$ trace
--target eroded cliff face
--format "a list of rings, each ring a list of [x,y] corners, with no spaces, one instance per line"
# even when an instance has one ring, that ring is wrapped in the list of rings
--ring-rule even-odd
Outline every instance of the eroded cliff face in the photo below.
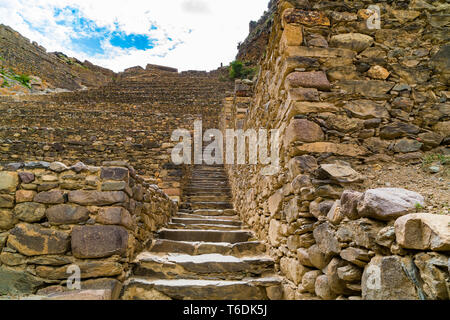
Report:
[[[4,60],[2,64],[6,68],[10,68],[19,74],[33,75],[41,79],[44,87],[55,88],[60,88],[70,90],[76,90],[84,87],[98,87],[112,81],[115,76],[113,71],[97,66],[87,61],[81,62],[74,58],[70,58],[62,53],[47,53],[46,49],[34,42],[33,43],[8,26],[0,25],[0,55]]]
[[[280,142],[276,147],[280,156],[280,172],[271,176],[264,175],[264,165],[235,165],[227,167],[236,208],[242,218],[256,233],[260,239],[267,239],[270,254],[276,259],[281,274],[287,278],[284,284],[284,299],[449,299],[450,279],[448,267],[450,242],[448,200],[448,165],[441,161],[436,176],[422,173],[421,162],[435,154],[448,160],[450,136],[449,126],[448,21],[449,4],[443,1],[436,2],[419,0],[378,2],[381,18],[381,28],[369,28],[368,1],[312,1],[279,1],[258,76],[254,82],[237,82],[234,96],[226,98],[224,105],[223,128],[244,129],[279,129]],[[406,168],[415,171],[394,182],[390,178]],[[423,192],[429,183],[435,190],[429,193]]]

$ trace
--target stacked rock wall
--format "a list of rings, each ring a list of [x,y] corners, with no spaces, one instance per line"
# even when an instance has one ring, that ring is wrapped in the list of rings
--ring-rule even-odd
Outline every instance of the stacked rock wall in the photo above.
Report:
[[[154,232],[165,225],[177,210],[177,205],[163,192],[157,186],[149,184],[136,174],[134,169],[125,162],[107,162],[101,167],[87,166],[80,162],[70,167],[58,162],[49,163],[43,162],[12,163],[4,166],[0,174],[0,295],[46,294],[65,291],[68,278],[73,274],[73,265],[77,266],[81,272],[81,289],[106,289],[113,298],[117,298],[121,289],[121,283],[129,272],[129,264],[154,236]]]
[[[235,96],[225,99],[223,128],[261,129],[280,129],[280,173],[264,177],[261,165],[241,165],[227,166],[236,208],[246,223],[254,229],[260,238],[268,240],[271,255],[276,258],[281,272],[287,279],[284,288],[285,299],[337,299],[449,299],[450,286],[449,267],[449,216],[422,213],[425,199],[418,193],[396,188],[362,190],[360,183],[364,178],[351,167],[378,162],[418,160],[428,151],[447,154],[449,138],[448,67],[449,60],[448,27],[445,18],[449,11],[448,2],[406,1],[376,2],[381,10],[381,29],[368,29],[368,3],[362,1],[279,1],[269,42],[259,75],[254,85],[237,82]]]

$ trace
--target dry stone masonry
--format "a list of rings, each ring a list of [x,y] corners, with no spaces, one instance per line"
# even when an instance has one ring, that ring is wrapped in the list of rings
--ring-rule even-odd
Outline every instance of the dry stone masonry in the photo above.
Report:
[[[97,295],[104,299],[118,299],[121,290],[122,283],[130,271],[130,264],[143,247],[154,238],[158,229],[166,224],[177,209],[177,205],[155,185],[150,184],[136,174],[134,169],[125,162],[105,162],[102,167],[88,166],[80,162],[69,167],[59,162],[40,162],[13,163],[4,166],[0,174],[0,295],[18,296],[36,294],[40,296],[67,295],[68,268],[72,265],[79,266],[81,273],[81,289],[95,291],[87,296],[93,298]]]
[[[379,188],[364,190],[360,186],[365,177],[355,170],[356,165],[406,163],[422,158],[426,152],[448,154],[449,129],[448,24],[444,20],[450,9],[448,2],[406,1],[377,2],[381,10],[382,29],[369,29],[367,23],[369,3],[362,1],[277,1],[274,22],[258,75],[253,81],[237,81],[234,95],[224,99],[222,128],[280,129],[280,172],[272,176],[262,175],[263,165],[241,165],[227,166],[235,205],[243,221],[255,231],[258,238],[268,240],[270,254],[276,261],[276,267],[285,278],[283,285],[284,299],[450,299],[449,257],[450,215],[427,213],[425,199],[421,194],[401,188]],[[448,201],[448,193],[441,201]]]

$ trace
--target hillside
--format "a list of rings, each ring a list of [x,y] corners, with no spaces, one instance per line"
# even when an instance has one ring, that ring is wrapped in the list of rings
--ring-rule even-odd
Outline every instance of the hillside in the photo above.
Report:
[[[10,27],[0,24],[0,55],[3,59],[2,64],[5,69],[11,68],[15,73],[20,74],[31,75],[39,77],[45,85],[51,88],[61,88],[71,90],[76,90],[84,87],[98,87],[112,80],[116,74],[113,71],[94,65],[88,61],[82,62],[74,58],[70,58],[62,53],[48,53],[45,48],[39,45],[35,42],[31,42]]]

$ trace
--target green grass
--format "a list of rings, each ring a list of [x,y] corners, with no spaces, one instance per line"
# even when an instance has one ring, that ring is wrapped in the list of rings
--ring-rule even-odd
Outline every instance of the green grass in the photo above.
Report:
[[[448,156],[440,154],[431,154],[424,156],[422,159],[422,166],[426,166],[431,164],[434,162],[438,162],[442,165],[445,165],[450,163],[450,156]]]
[[[415,208],[418,212],[419,211],[425,208],[419,203],[417,203],[415,204]]]
[[[257,71],[257,67],[246,67],[244,63],[242,61],[236,60],[237,61],[233,61],[230,65],[229,76],[232,79],[251,79],[256,75]]]

